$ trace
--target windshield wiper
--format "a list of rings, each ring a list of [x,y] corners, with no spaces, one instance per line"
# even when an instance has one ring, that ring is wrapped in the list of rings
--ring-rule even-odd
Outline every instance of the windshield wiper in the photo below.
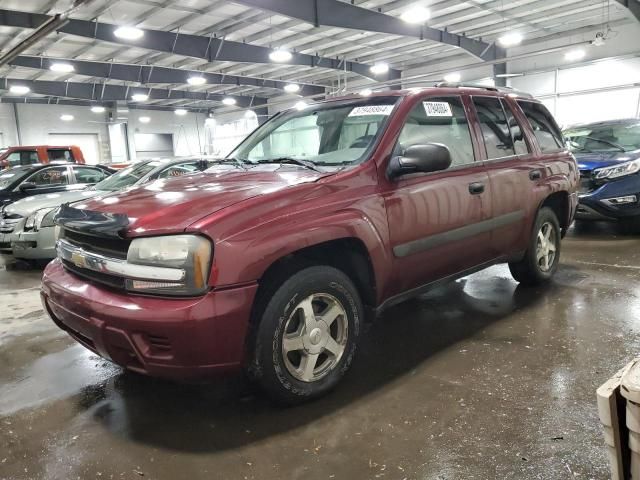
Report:
[[[280,164],[292,164],[302,166],[309,169],[317,172],[321,172],[316,166],[313,162],[307,160],[292,158],[294,157],[281,157],[277,158],[259,160],[255,163],[262,164],[278,163]]]
[[[598,138],[597,137],[585,136],[586,137],[581,137],[583,138],[594,141],[599,142],[603,144],[605,144],[620,150],[622,152],[626,152],[625,148],[613,142]]]
[[[215,160],[213,160],[212,163],[217,164],[234,164],[240,168],[241,169],[246,171],[248,169],[247,168],[243,161],[238,158],[232,157],[228,157],[226,158]]]

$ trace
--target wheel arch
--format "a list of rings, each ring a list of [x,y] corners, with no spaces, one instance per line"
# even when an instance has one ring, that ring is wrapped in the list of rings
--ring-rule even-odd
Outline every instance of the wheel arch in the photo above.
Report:
[[[571,224],[571,212],[569,194],[567,191],[557,191],[552,193],[544,199],[538,207],[538,211],[543,208],[546,207],[550,208],[555,214],[559,221],[563,237]]]

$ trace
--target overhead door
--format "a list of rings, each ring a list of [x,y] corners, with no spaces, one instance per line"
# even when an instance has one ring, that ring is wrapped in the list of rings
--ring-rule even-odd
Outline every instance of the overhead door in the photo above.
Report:
[[[100,147],[98,134],[88,134],[84,133],[80,134],[66,134],[50,133],[48,143],[52,146],[63,146],[76,145],[82,150],[85,161],[88,164],[97,164],[102,162],[100,151]]]
[[[174,156],[173,138],[173,134],[144,134],[136,133],[134,137],[136,156],[137,159],[141,159],[159,157],[170,157]]]

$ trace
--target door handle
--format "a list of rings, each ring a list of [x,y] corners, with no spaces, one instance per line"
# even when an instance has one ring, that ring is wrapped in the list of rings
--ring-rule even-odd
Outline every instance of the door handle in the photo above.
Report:
[[[533,180],[538,180],[542,177],[542,173],[541,170],[535,169],[536,170],[532,170],[529,172],[529,176],[530,180],[535,181]]]
[[[470,184],[469,185],[469,193],[473,195],[481,194],[485,191],[485,187],[484,183],[479,182],[475,182]]]

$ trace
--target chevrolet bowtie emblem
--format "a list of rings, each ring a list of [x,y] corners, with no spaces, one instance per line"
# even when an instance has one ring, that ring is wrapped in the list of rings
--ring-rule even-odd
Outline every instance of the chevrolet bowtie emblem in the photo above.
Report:
[[[86,262],[86,258],[82,255],[78,253],[73,253],[71,257],[71,260],[73,264],[80,268],[86,268],[87,266]]]

